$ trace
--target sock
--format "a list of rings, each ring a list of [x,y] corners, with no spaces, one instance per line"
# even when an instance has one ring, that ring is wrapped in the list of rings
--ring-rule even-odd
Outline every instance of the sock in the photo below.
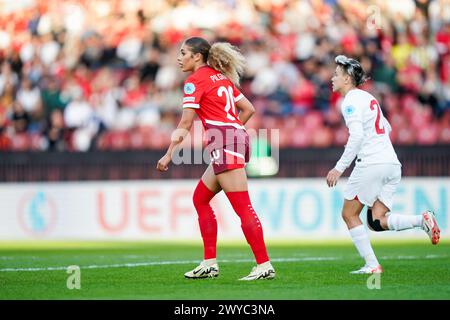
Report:
[[[260,222],[251,204],[248,191],[242,191],[238,192],[227,192],[226,194],[233,208],[241,220],[241,227],[247,241],[251,248],[256,260],[257,264],[261,264],[265,262],[269,261],[263,235],[263,230]]]
[[[206,259],[202,261],[202,264],[205,266],[210,267],[215,264],[217,263],[217,262],[216,258],[212,258],[210,259]]]
[[[422,225],[422,215],[415,215],[411,216],[411,215],[390,214],[388,217],[387,222],[389,230],[394,230],[398,231],[415,228],[416,227],[421,227]]]
[[[377,259],[371,246],[367,231],[362,224],[358,226],[353,228],[349,230],[352,240],[358,251],[361,257],[366,261],[366,265],[373,267],[380,265]]]
[[[269,268],[273,268],[270,262],[271,261],[267,261],[263,263],[258,265],[259,267],[267,269]]]
[[[193,200],[198,216],[198,220],[201,234],[203,239],[204,249],[204,260],[212,259],[216,259],[217,228],[217,222],[213,211],[209,203],[215,194],[206,187],[202,180],[200,180],[194,192]]]

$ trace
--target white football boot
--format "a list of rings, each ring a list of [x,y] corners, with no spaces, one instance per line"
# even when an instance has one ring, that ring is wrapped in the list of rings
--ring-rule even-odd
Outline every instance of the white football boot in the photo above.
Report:
[[[199,266],[192,270],[187,272],[184,274],[185,278],[192,279],[196,279],[213,278],[218,276],[219,274],[219,268],[217,263],[211,264],[213,265],[208,265],[206,264],[202,261]]]
[[[422,222],[422,228],[428,235],[433,245],[434,245],[438,244],[440,237],[440,230],[436,221],[434,212],[428,210],[422,214],[423,219]]]
[[[364,266],[358,270],[352,271],[349,273],[354,274],[378,274],[383,273],[383,269],[382,269],[381,265],[374,267],[366,265]]]
[[[261,264],[254,267],[253,268],[249,275],[238,280],[248,281],[255,280],[270,279],[274,279],[275,277],[275,271],[270,262],[266,262],[266,263]]]

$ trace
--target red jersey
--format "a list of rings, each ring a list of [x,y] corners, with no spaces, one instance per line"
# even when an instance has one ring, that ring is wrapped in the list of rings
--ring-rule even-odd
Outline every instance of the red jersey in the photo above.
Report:
[[[201,67],[187,78],[184,84],[184,89],[183,108],[194,108],[197,114],[201,120],[205,129],[213,127],[222,126],[227,127],[231,126],[237,129],[245,129],[238,117],[238,112],[234,103],[244,97],[243,95],[228,78],[218,71],[208,66]]]

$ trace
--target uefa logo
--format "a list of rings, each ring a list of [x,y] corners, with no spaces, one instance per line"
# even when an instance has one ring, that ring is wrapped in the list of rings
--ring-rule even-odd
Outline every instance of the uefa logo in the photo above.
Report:
[[[56,223],[56,208],[53,199],[43,192],[39,191],[39,192],[28,193],[23,197],[18,210],[18,218],[20,225],[25,232],[35,237],[42,237],[48,235],[54,227]]]

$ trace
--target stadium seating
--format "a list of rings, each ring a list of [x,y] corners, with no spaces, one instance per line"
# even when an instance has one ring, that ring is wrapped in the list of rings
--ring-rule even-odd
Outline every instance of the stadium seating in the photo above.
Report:
[[[171,11],[176,1],[156,10],[144,2],[138,8],[128,9],[124,1],[70,1],[78,9],[61,21],[54,18],[63,12],[69,12],[64,2],[59,6],[38,0],[23,2],[0,11],[0,151],[32,151],[142,150],[165,148],[170,132],[175,128],[181,112],[182,84],[186,76],[176,67],[176,57],[181,41],[188,36],[201,35],[212,41],[228,41],[239,46],[249,62],[241,84],[242,91],[255,105],[258,115],[247,124],[249,128],[281,129],[280,146],[296,148],[343,146],[348,136],[338,107],[342,97],[331,92],[330,79],[334,70],[333,56],[343,53],[359,59],[372,79],[363,86],[376,96],[393,128],[392,141],[399,145],[421,145],[448,144],[450,139],[450,24],[436,1],[411,11],[397,12],[394,7],[381,8],[383,19],[376,28],[368,27],[365,13],[370,3],[365,1],[317,1],[311,2],[273,1],[262,7],[247,7],[242,3],[211,1],[207,10],[223,17],[222,23],[209,19],[191,19],[182,15],[200,5],[190,1],[178,3],[177,11]],[[63,134],[57,148],[49,140],[52,113],[60,109],[64,116]],[[168,21],[169,12],[174,12],[179,22],[171,25]],[[85,23],[78,25],[70,24],[79,14]],[[233,16],[246,14],[248,18],[237,21]],[[18,103],[25,111],[25,115],[16,110]],[[407,8],[416,6],[411,0]]]

